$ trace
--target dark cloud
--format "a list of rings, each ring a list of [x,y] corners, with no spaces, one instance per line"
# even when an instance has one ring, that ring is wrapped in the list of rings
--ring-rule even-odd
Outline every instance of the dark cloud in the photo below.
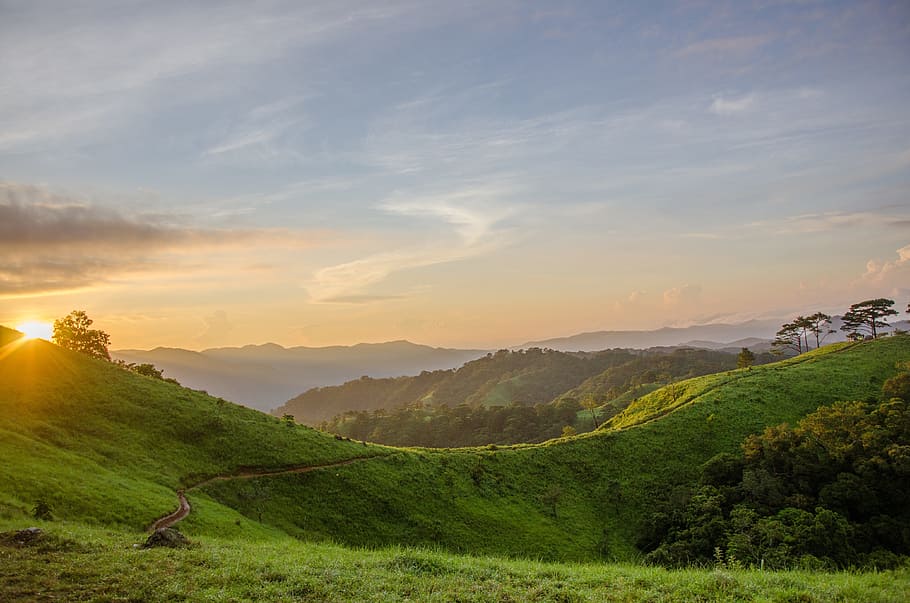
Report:
[[[0,183],[0,296],[36,294],[80,288],[107,282],[126,274],[162,269],[165,265],[169,271],[188,270],[187,259],[164,261],[174,253],[193,249],[247,245],[267,234],[274,240],[275,233],[248,231],[188,228],[170,223],[162,216],[125,215],[112,209],[86,203],[28,184]]]
[[[215,239],[224,234],[176,227],[165,223],[162,216],[146,217],[126,217],[111,209],[79,203],[70,198],[52,193],[33,185],[0,184],[0,249],[14,249],[19,251],[67,248],[87,249],[155,247]]]

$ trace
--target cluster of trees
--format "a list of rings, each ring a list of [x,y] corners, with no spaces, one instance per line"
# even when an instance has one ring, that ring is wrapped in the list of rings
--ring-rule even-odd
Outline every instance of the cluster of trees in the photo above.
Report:
[[[93,321],[84,310],[74,310],[65,317],[55,320],[53,327],[53,340],[57,345],[70,350],[85,354],[91,357],[108,361],[112,361],[108,348],[110,344],[110,337],[105,331],[91,328]],[[117,360],[116,365],[139,374],[177,384],[175,379],[163,377],[163,372],[150,363],[135,364]]]
[[[744,440],[741,455],[720,454],[704,464],[698,489],[676,491],[659,506],[639,544],[651,562],[667,566],[678,566],[722,560],[726,563],[781,568],[798,566],[840,568],[855,566],[894,567],[910,549],[910,449],[910,372],[905,372],[885,382],[880,402],[843,402],[820,408],[793,427],[781,424]]]
[[[576,433],[575,425],[581,405],[573,399],[531,406],[517,404],[491,407],[462,405],[427,408],[401,408],[390,411],[348,411],[320,425],[321,429],[349,438],[400,446],[449,447],[476,446],[492,444],[501,445],[543,441],[570,433]]]
[[[817,312],[809,316],[798,316],[791,322],[784,324],[777,333],[772,344],[774,350],[779,354],[790,352],[797,355],[812,349],[811,344],[814,340],[815,348],[819,347],[827,336],[836,332],[832,327],[832,317],[821,312]],[[898,315],[898,311],[893,308],[895,303],[892,299],[878,298],[863,301],[851,305],[841,318],[842,322],[840,330],[845,332],[847,339],[856,341],[869,337],[874,338],[880,335],[882,329],[888,327],[887,318]],[[906,311],[910,314],[910,303]]]
[[[784,324],[777,334],[771,346],[779,353],[789,351],[795,354],[800,354],[811,349],[810,344],[810,335],[814,341],[817,349],[827,336],[837,331],[830,328],[832,317],[821,312],[817,312],[809,316],[799,316],[791,322]]]

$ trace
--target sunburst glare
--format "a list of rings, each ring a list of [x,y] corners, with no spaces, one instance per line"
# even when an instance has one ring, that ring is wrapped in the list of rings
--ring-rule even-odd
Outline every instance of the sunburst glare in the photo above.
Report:
[[[23,333],[26,339],[39,339],[51,340],[53,333],[53,326],[49,323],[38,321],[27,321],[15,327],[17,330]]]

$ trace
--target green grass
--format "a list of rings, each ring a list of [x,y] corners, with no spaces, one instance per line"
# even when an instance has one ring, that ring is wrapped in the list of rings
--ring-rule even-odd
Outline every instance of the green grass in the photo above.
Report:
[[[404,450],[389,457],[337,470],[239,483],[224,482],[204,488],[212,498],[227,505],[300,537],[318,540],[329,538],[352,545],[378,547],[401,543],[430,546],[436,543],[454,551],[578,561],[597,559],[636,560],[634,544],[653,501],[675,487],[694,483],[703,462],[720,451],[736,452],[745,436],[782,422],[794,422],[819,406],[840,400],[876,397],[885,378],[895,373],[897,363],[910,357],[910,338],[891,338],[857,345],[830,346],[799,359],[680,382],[673,397],[664,388],[641,398],[604,430],[538,445],[447,450]],[[558,494],[554,509],[547,495]]]
[[[332,436],[303,427],[284,424],[278,419],[210,396],[126,371],[108,363],[72,353],[40,340],[3,347],[6,357],[0,360],[0,481],[0,513],[26,512],[39,499],[44,499],[61,518],[140,528],[175,507],[174,490],[213,475],[232,472],[247,466],[275,468],[299,464],[314,464],[385,453],[382,447],[335,440]]]
[[[696,569],[673,571],[639,566],[608,564],[561,564],[452,555],[439,551],[401,547],[372,551],[351,549],[334,545],[302,543],[286,537],[246,541],[201,536],[187,549],[136,549],[133,545],[143,540],[143,533],[50,523],[41,525],[47,530],[43,538],[31,546],[19,547],[0,544],[0,600],[133,601],[385,601],[572,602],[720,602],[731,601],[832,603],[846,601],[903,602],[910,587],[910,572],[906,569],[876,573],[761,572],[756,570]],[[0,530],[12,529],[11,523],[0,521]]]
[[[50,589],[88,599],[163,600],[182,592],[191,600],[323,599],[386,600],[766,600],[770,601],[899,600],[892,594],[907,586],[907,573],[862,576],[717,572],[669,573],[654,569],[596,565],[549,565],[520,559],[572,562],[637,559],[634,542],[656,496],[696,480],[701,464],[719,451],[735,451],[745,436],[782,421],[794,422],[821,405],[839,400],[876,398],[882,385],[910,355],[910,337],[894,337],[859,344],[832,346],[780,363],[692,379],[642,396],[600,431],[537,445],[448,450],[397,449],[345,441],[195,392],[136,374],[37,341],[3,347],[0,357],[0,524],[22,527],[37,500],[47,500],[57,520],[47,525],[61,543],[82,538],[91,544],[68,551],[0,548],[3,589]],[[359,463],[305,473],[215,482],[189,492],[194,512],[179,526],[201,546],[180,552],[134,551],[128,545],[145,526],[175,508],[174,488],[191,486],[212,475],[238,473],[248,467],[271,468],[328,463],[374,455]],[[455,557],[392,546],[438,547],[450,552],[516,558],[512,561]],[[264,579],[268,572],[283,573],[284,578]],[[337,544],[369,549],[348,550]]]

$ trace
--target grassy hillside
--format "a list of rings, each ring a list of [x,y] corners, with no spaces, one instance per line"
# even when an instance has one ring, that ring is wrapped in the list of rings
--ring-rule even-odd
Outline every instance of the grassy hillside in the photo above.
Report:
[[[781,422],[792,422],[820,406],[842,400],[878,397],[882,382],[896,372],[896,363],[910,359],[910,338],[894,337],[871,342],[830,346],[790,361],[693,379],[643,396],[604,430],[567,440],[555,440],[542,445],[444,451],[408,450],[368,463],[327,472],[235,483],[223,482],[204,489],[213,498],[289,532],[308,538],[329,538],[356,545],[377,546],[393,543],[440,544],[452,550],[556,559],[635,558],[634,541],[656,495],[696,480],[701,464],[720,451],[736,451],[745,436]],[[335,512],[316,511],[327,496],[332,502]]]
[[[46,501],[59,518],[141,527],[175,507],[174,490],[207,476],[234,471],[245,466],[277,467],[305,463],[320,463],[383,452],[377,447],[337,441],[328,435],[303,427],[282,424],[278,419],[156,379],[140,376],[108,363],[68,351],[41,340],[14,342],[0,349],[0,459],[0,516],[26,512],[40,499]]]
[[[603,431],[540,445],[458,450],[390,449],[345,441],[195,392],[62,350],[39,340],[4,346],[0,357],[0,518],[24,517],[39,498],[47,501],[57,518],[139,529],[175,506],[173,488],[195,484],[210,475],[239,472],[246,467],[276,468],[377,455],[376,459],[308,473],[213,482],[190,493],[194,511],[182,526],[192,535],[247,535],[267,538],[279,531],[312,540],[371,546],[398,544],[442,546],[452,551],[560,560],[629,559],[636,556],[633,544],[655,494],[695,479],[701,463],[717,452],[736,450],[744,436],[783,421],[793,421],[821,405],[839,400],[875,397],[898,361],[910,360],[910,338],[893,338],[853,345],[832,346],[791,361],[682,382],[672,396],[662,389],[642,397]]]

